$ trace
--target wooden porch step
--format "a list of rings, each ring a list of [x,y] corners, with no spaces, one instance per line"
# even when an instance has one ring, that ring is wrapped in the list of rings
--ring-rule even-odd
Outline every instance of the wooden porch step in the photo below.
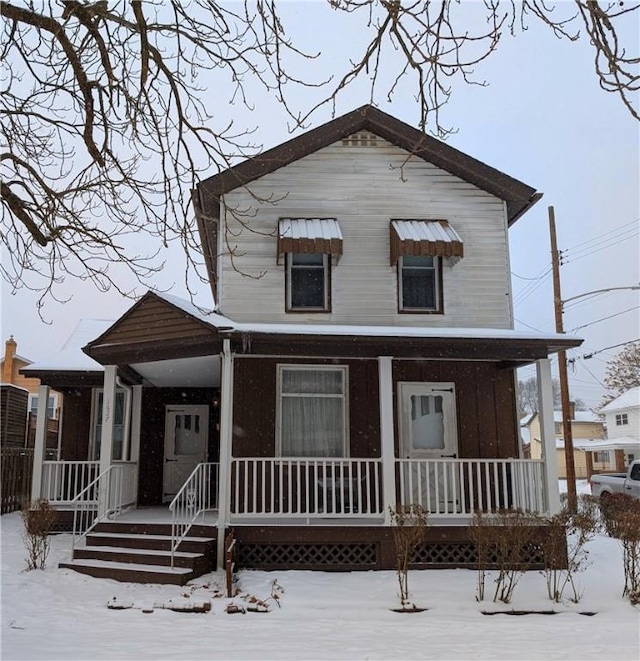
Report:
[[[171,552],[153,549],[143,549],[109,546],[87,546],[82,548],[77,548],[74,554],[74,559],[92,559],[113,561],[124,563],[141,564],[171,567]],[[190,552],[176,551],[174,555],[174,566],[191,569],[198,569],[207,562],[203,554]]]
[[[75,559],[69,562],[59,564],[59,568],[66,568],[98,578],[106,578],[122,582],[149,583],[184,585],[199,574],[192,569],[179,567],[175,568],[144,564],[136,564],[104,560],[88,559]]]
[[[87,545],[92,546],[115,546],[142,549],[153,549],[163,551],[171,551],[172,535],[137,534],[131,533],[91,532],[87,537]],[[214,546],[215,538],[209,537],[195,537],[189,536],[182,540],[179,550],[185,552],[206,553]]]

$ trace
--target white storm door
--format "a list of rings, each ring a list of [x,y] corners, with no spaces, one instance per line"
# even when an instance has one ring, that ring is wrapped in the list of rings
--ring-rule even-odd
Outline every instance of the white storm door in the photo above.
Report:
[[[208,423],[209,407],[205,405],[196,405],[174,406],[169,405],[166,408],[165,421],[164,465],[163,476],[163,502],[170,502],[187,479],[197,464],[206,461],[208,440]]]
[[[459,497],[459,476],[457,463],[450,460],[457,458],[457,426],[454,383],[445,382],[437,383],[400,382],[399,388],[400,427],[402,456],[408,461],[403,462],[404,503],[421,505],[430,512],[442,514],[455,513]]]

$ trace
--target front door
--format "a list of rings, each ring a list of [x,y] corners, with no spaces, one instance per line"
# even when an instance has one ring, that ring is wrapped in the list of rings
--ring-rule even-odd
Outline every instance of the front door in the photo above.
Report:
[[[411,461],[403,462],[403,498],[405,503],[421,504],[427,511],[438,513],[454,513],[458,501],[459,483],[457,465],[448,460],[458,456],[454,383],[400,382],[399,387],[399,411],[402,457]]]
[[[165,425],[164,462],[163,479],[163,502],[170,502],[185,482],[197,464],[207,461],[208,429],[209,406],[205,405],[197,405],[171,406],[166,406]]]

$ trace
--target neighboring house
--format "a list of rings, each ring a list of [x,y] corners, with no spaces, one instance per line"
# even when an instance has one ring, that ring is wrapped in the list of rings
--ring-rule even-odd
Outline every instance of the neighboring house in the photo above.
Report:
[[[17,354],[17,341],[11,336],[5,343],[4,355],[0,361],[0,372],[2,381],[3,397],[3,410],[5,414],[12,412],[12,429],[10,437],[12,446],[33,446],[38,408],[38,395],[40,384],[40,379],[23,375],[20,370],[31,365],[32,361]],[[47,441],[47,447],[50,455],[57,453],[58,439],[58,421],[60,417],[62,398],[59,392],[51,390],[48,396],[46,413],[48,434]],[[3,444],[8,440],[3,436]]]
[[[604,415],[607,432],[607,440],[597,449],[601,452],[607,452],[615,456],[615,470],[624,471],[631,461],[640,458],[640,387],[634,387],[619,396],[600,409],[600,414]]]
[[[544,420],[542,435],[546,456],[555,455],[549,355],[581,344],[572,336],[514,331],[507,229],[541,197],[534,189],[367,105],[202,182],[192,196],[216,308],[210,313],[170,295],[148,292],[117,321],[86,339],[81,361],[67,345],[67,358],[24,369],[66,395],[60,462],[35,462],[34,489],[63,507],[75,498],[83,513],[94,497],[100,521],[130,504],[140,508],[170,506],[176,517],[172,544],[175,548],[199,513],[212,510],[218,564],[224,563],[224,535],[235,530],[236,567],[367,569],[395,566],[390,510],[416,503],[427,509],[432,524],[417,563],[457,567],[475,562],[466,527],[474,511],[513,507],[548,513],[560,508],[555,462],[521,458],[516,396],[516,368],[536,363]],[[86,469],[85,482],[99,473],[103,476],[80,496],[67,484]],[[98,575],[102,569],[81,563],[77,554],[73,566]]]
[[[575,473],[576,477],[581,479],[588,478],[592,472],[601,472],[614,469],[613,457],[606,451],[593,452],[592,457],[594,463],[589,470],[586,450],[590,448],[596,448],[595,444],[601,442],[605,437],[605,428],[603,419],[592,411],[577,411],[573,410],[571,424]],[[542,458],[542,449],[540,423],[540,415],[534,413],[521,422],[521,431],[523,438],[527,437],[529,445],[527,456],[536,459]],[[554,411],[554,433],[556,440],[556,458],[558,470],[558,477],[566,479],[566,458],[564,445],[563,420],[562,411]]]

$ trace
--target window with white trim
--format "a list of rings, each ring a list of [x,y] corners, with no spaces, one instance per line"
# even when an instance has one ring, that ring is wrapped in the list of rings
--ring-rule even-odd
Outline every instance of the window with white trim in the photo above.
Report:
[[[130,399],[128,391],[121,389],[117,389],[115,395],[115,403],[113,433],[113,445],[112,460],[129,460],[129,432],[128,423],[130,415]],[[103,399],[104,394],[102,389],[94,389],[93,394],[92,432],[91,455],[92,460],[99,460],[102,426]]]
[[[421,256],[409,255],[402,255],[398,260],[398,272],[399,306],[400,311],[421,312],[437,312],[441,310],[440,291],[440,258],[426,255]]]
[[[330,272],[329,255],[320,253],[288,253],[286,257],[287,267],[287,310],[294,311],[329,311]]]
[[[57,404],[58,400],[57,395],[49,395],[48,399],[47,414],[47,418],[52,419],[57,418],[57,412],[58,408]],[[38,409],[39,395],[29,394],[29,412],[35,416],[37,415]]]
[[[628,425],[628,416],[627,412],[622,414],[616,414],[615,418],[616,426],[619,426]]]
[[[347,366],[335,367],[304,365],[278,365],[278,440],[280,456],[293,457],[346,457],[347,439]]]

